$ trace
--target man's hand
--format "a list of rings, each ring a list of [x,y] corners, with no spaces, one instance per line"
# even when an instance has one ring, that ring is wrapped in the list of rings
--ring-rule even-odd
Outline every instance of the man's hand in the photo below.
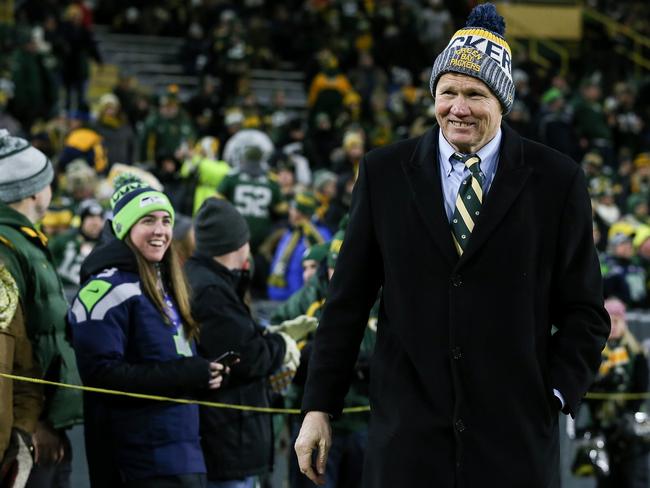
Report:
[[[57,464],[63,460],[65,451],[65,447],[62,436],[54,429],[44,422],[39,421],[32,437],[34,448],[34,460],[35,464],[46,465]]]
[[[325,470],[332,437],[329,416],[326,412],[312,411],[306,414],[302,424],[301,429],[295,444],[295,449],[300,469],[311,481],[321,486],[325,484]],[[317,449],[316,470],[312,464],[312,452]]]

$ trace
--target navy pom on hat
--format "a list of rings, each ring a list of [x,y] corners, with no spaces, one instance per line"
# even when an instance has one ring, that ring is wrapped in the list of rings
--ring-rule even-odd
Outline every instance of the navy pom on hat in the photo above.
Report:
[[[435,89],[440,76],[446,73],[456,73],[474,77],[484,82],[490,89],[501,103],[504,115],[511,111],[514,100],[515,89],[512,77],[512,56],[510,48],[504,37],[505,33],[505,21],[497,12],[496,8],[493,4],[488,3],[476,6],[471,12],[465,27],[457,31],[452,37],[448,45],[438,56],[433,65],[430,81],[430,90],[435,99]]]
[[[50,184],[55,176],[51,163],[45,154],[32,146],[24,139],[17,137],[12,137],[7,130],[3,129],[0,132],[0,201],[7,203],[17,202],[38,193]]]

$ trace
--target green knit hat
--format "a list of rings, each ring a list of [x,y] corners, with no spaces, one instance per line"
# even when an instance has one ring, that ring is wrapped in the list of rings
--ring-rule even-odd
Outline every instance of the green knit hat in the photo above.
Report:
[[[302,257],[302,262],[309,260],[320,262],[327,257],[329,250],[329,242],[325,242],[325,243],[313,245],[305,250]]]
[[[318,207],[319,203],[314,194],[310,192],[301,192],[297,193],[292,201],[292,206],[297,210],[306,216],[311,217],[314,213]]]
[[[169,213],[173,223],[175,215],[174,210],[167,196],[163,193],[149,186],[134,174],[124,173],[116,178],[114,182],[115,191],[112,196],[110,202],[113,213],[112,225],[116,236],[120,239],[124,239],[132,227],[142,217],[155,211],[163,210]]]

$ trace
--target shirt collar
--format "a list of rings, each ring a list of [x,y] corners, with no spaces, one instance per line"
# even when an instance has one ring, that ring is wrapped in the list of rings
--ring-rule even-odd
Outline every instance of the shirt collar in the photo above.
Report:
[[[498,153],[502,137],[502,130],[499,128],[494,138],[491,140],[476,153],[481,159],[481,170],[487,174],[494,166],[498,157]],[[451,157],[456,151],[446,139],[443,134],[440,128],[438,138],[439,158],[441,166],[447,177],[453,172],[454,166],[450,160]],[[460,171],[464,171],[464,169],[459,167]]]

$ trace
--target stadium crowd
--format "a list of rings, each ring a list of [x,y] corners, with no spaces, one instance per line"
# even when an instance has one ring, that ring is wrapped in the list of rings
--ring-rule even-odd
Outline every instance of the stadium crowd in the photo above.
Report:
[[[120,209],[116,195],[125,182],[167,195],[180,265],[192,270],[191,288],[217,287],[214,297],[203,297],[196,319],[215,302],[228,304],[222,321],[233,327],[205,340],[210,346],[208,360],[233,349],[242,355],[228,379],[208,397],[214,401],[299,408],[312,337],[342,241],[359,163],[368,150],[421,134],[435,123],[434,103],[428,88],[431,63],[475,2],[334,0],[147,2],[97,1],[92,9],[86,2],[17,1],[14,21],[0,32],[4,55],[0,61],[0,130],[0,148],[9,135],[23,137],[54,164],[53,197],[38,229],[44,233],[69,305],[96,269],[84,272],[83,265]],[[623,40],[611,38],[596,25],[587,24],[582,56],[572,61],[569,74],[543,71],[519,51],[512,60],[516,99],[506,122],[525,137],[537,140],[575,158],[586,174],[593,207],[593,235],[600,257],[606,298],[618,298],[612,317],[623,309],[650,310],[650,83],[611,55]],[[171,83],[160,93],[151,93],[131,75],[123,72],[113,90],[89,101],[87,92],[91,62],[103,63],[93,24],[108,25],[117,33],[184,37],[178,58],[187,74],[200,80],[196,93],[186,93]],[[210,447],[223,425],[229,444],[216,458],[206,460],[211,487],[252,487],[255,482],[269,484],[274,451],[280,442],[264,422],[295,437],[299,426],[290,418],[238,412],[211,417],[201,408],[201,417],[213,434],[201,433]],[[328,473],[332,486],[358,487],[369,416],[362,412],[334,422],[335,442]],[[260,104],[249,81],[252,68],[304,70],[307,98],[305,108],[287,107],[286,94],[278,89],[269,105]],[[643,35],[650,35],[650,23],[645,2],[593,1],[593,6]],[[219,268],[223,279],[219,284],[202,282],[196,255],[202,239],[204,252],[214,259],[251,247],[236,277]],[[368,405],[368,364],[376,328],[376,313],[373,308],[346,406]],[[291,487],[308,486],[293,460],[288,460]],[[221,243],[214,228],[228,233],[246,227],[243,238]],[[62,434],[82,418],[73,414],[50,429]],[[644,379],[634,375],[635,387],[647,391],[647,367]],[[89,380],[87,357],[80,364],[83,381]],[[230,202],[236,211],[215,202],[215,197]],[[245,352],[265,358],[250,364]],[[197,397],[196,391],[164,390]],[[645,358],[637,342],[631,342],[633,351]],[[75,318],[72,329],[83,330],[82,321]],[[102,472],[90,474],[99,487]],[[24,431],[34,424],[18,424]]]

